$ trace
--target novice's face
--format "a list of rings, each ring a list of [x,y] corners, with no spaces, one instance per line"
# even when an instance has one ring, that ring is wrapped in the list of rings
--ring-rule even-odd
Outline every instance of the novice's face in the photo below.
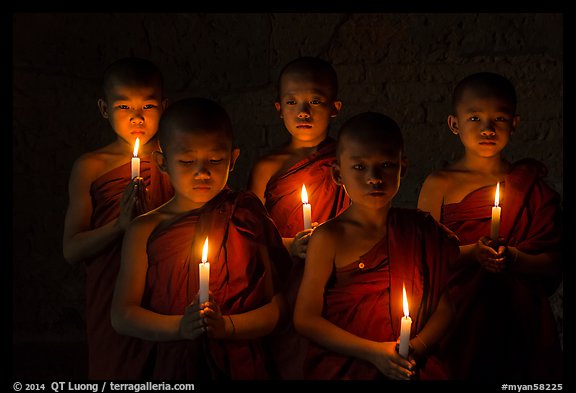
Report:
[[[280,102],[274,103],[286,127],[294,139],[310,145],[314,145],[322,141],[327,135],[330,119],[337,115],[342,105],[340,101],[335,101],[333,97],[333,86],[330,86],[326,78],[314,79],[310,74],[288,73],[281,78],[280,95]]]
[[[482,157],[492,157],[499,154],[509,142],[510,136],[518,124],[519,116],[514,114],[513,107],[503,99],[478,97],[473,91],[466,91],[456,109],[456,116],[450,115],[448,119],[448,124],[453,133],[458,134],[467,152]]]
[[[116,83],[108,90],[106,100],[99,100],[99,106],[103,117],[108,119],[110,124],[118,136],[130,144],[132,146],[138,136],[141,146],[145,144],[156,134],[160,117],[167,103],[162,98],[161,88],[159,84],[153,84],[149,86],[135,86]]]
[[[338,162],[334,168],[333,174],[336,182],[342,184],[353,203],[371,208],[382,208],[388,206],[399,189],[400,181],[406,170],[406,162],[399,147],[389,144],[384,141],[371,141],[367,142],[344,136],[339,144],[341,148]]]
[[[188,209],[199,208],[218,194],[226,185],[230,171],[232,170],[239,153],[239,149],[232,149],[231,142],[224,132],[210,132],[206,133],[174,131],[169,142],[165,148],[163,168],[169,175],[177,197],[186,203]]]

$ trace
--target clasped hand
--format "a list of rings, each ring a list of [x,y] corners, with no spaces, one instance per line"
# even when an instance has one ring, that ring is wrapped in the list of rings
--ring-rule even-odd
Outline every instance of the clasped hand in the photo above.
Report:
[[[511,264],[512,256],[508,248],[504,243],[504,239],[500,238],[496,241],[487,236],[484,236],[478,240],[474,249],[474,254],[476,259],[484,269],[491,272],[498,273],[502,272]]]

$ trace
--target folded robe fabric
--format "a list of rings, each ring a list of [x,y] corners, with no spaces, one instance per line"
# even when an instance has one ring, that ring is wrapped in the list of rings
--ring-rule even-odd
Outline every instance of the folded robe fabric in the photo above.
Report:
[[[89,359],[89,379],[139,379],[145,377],[148,367],[148,359],[152,346],[146,341],[116,333],[111,324],[110,310],[116,279],[120,265],[122,236],[97,256],[86,261],[86,318]],[[96,229],[119,217],[120,199],[131,178],[131,164],[127,163],[106,173],[93,182],[90,191],[93,207],[93,213],[91,219],[91,229]],[[141,156],[141,173],[149,195],[149,205],[151,209],[163,204],[173,196],[173,189],[167,176],[161,172],[149,156]]]
[[[322,223],[338,214],[350,205],[350,200],[342,186],[336,184],[331,177],[331,166],[335,159],[336,143],[332,138],[328,138],[320,144],[317,151],[294,165],[283,173],[270,179],[265,190],[265,205],[270,215],[278,227],[282,237],[292,237],[304,229],[301,193],[304,184],[308,195],[308,200],[311,205],[311,214],[312,222]]]
[[[205,240],[208,236],[208,261],[210,265],[209,288],[223,315],[245,313],[267,304],[276,292],[283,290],[280,278],[288,273],[292,262],[276,228],[259,199],[253,193],[246,191],[235,192],[226,188],[201,208],[187,212],[166,223],[159,225],[150,235],[147,246],[149,265],[143,303],[143,307],[164,315],[182,315],[187,305],[193,302],[199,289],[199,274],[198,269]],[[189,379],[206,380],[275,379],[276,372],[264,339],[243,340],[237,339],[211,339],[204,335],[196,340],[184,340],[158,343],[153,378],[167,380]]]
[[[318,147],[316,152],[299,161],[286,171],[270,179],[265,190],[265,205],[269,213],[279,230],[282,237],[291,238],[304,229],[302,201],[301,196],[302,186],[305,185],[311,207],[311,222],[316,222],[320,224],[337,215],[347,208],[350,204],[350,200],[343,187],[334,182],[331,175],[331,167],[336,157],[336,141],[328,136]],[[303,379],[302,364],[306,351],[307,339],[297,333],[293,326],[288,326],[285,331],[274,335],[272,343],[282,379]],[[297,293],[303,272],[303,260],[297,260],[293,270],[286,280],[290,285],[286,294],[290,307],[294,306]]]
[[[487,272],[477,264],[462,269],[458,274],[459,285],[454,286],[453,295],[457,300],[459,316],[454,334],[446,351],[456,379],[511,381],[531,380],[538,381],[560,380],[563,374],[563,357],[556,325],[548,298],[559,285],[562,276],[538,276],[515,273],[509,270],[499,274]],[[546,168],[538,160],[524,159],[514,163],[510,172],[500,186],[501,221],[499,233],[505,243],[529,254],[562,250],[563,229],[560,196],[545,183]],[[441,221],[457,235],[462,245],[473,244],[481,237],[490,235],[491,209],[494,205],[495,185],[481,188],[470,193],[461,202],[442,206]]]
[[[411,337],[415,336],[424,326],[437,307],[440,297],[445,290],[450,276],[450,264],[459,254],[457,239],[451,232],[435,221],[431,215],[416,209],[390,208],[388,220],[388,234],[357,260],[344,267],[334,270],[325,290],[323,316],[336,325],[360,337],[376,341],[396,341],[400,334],[401,319],[403,315],[402,287],[405,283],[412,322]],[[304,371],[306,379],[335,379],[358,380],[387,379],[372,363],[330,351],[311,341],[305,363]],[[432,352],[424,364],[419,364],[419,379],[448,379],[447,371]]]

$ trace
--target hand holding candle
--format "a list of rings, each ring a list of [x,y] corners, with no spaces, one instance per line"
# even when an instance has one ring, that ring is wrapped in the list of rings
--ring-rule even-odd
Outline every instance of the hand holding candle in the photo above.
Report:
[[[499,236],[500,217],[501,213],[501,207],[499,207],[499,181],[497,184],[495,195],[495,205],[492,209],[491,232],[490,236],[492,240],[497,240]]]
[[[210,268],[210,264],[207,260],[208,246],[208,237],[207,237],[204,244],[202,254],[202,261],[199,265],[199,280],[200,278],[199,287],[199,303],[201,304],[209,300],[209,286]]]
[[[131,161],[131,178],[133,179],[140,176],[140,159],[138,156],[139,142],[139,138],[136,138],[136,139],[133,152],[133,157]]]
[[[311,206],[308,202],[308,196],[305,185],[303,185],[302,188],[301,194],[301,198],[303,206],[303,213],[304,229],[309,229],[312,227],[311,224]]]
[[[406,293],[405,286],[403,283],[403,307],[404,317],[401,318],[401,330],[399,348],[399,353],[403,358],[408,358],[411,327],[412,321],[409,315],[409,311]]]

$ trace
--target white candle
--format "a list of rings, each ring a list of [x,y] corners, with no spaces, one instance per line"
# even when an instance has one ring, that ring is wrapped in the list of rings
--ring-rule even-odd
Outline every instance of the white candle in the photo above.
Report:
[[[501,211],[501,207],[499,207],[499,181],[497,184],[495,195],[495,205],[492,209],[491,232],[490,238],[494,240],[497,240],[499,236],[499,231]]]
[[[311,206],[308,202],[308,195],[304,184],[302,187],[301,196],[301,198],[303,206],[303,213],[304,229],[308,229],[311,228]]]
[[[404,284],[403,285],[403,305],[404,317],[401,318],[401,330],[399,348],[399,353],[402,357],[407,358],[409,353],[409,347],[411,327],[412,321],[409,315],[409,311],[407,299],[406,292]]]
[[[136,139],[133,152],[133,157],[131,161],[131,178],[133,179],[140,176],[140,159],[138,156],[139,142],[139,138],[136,138]]]
[[[200,304],[201,304],[209,299],[209,286],[210,268],[210,264],[207,260],[208,246],[208,237],[207,237],[204,244],[202,254],[202,261],[199,265],[199,277],[200,281],[199,284],[199,300]]]

